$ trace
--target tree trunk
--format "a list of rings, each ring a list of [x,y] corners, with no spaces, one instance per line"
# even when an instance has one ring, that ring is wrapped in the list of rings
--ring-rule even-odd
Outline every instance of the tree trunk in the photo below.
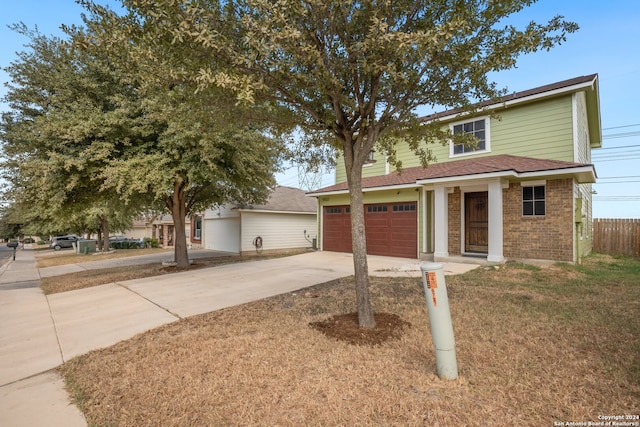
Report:
[[[355,279],[356,296],[357,304],[359,326],[365,328],[375,328],[375,321],[370,298],[368,268],[365,229],[363,196],[362,191],[362,169],[356,164],[347,170],[348,182],[350,197],[352,245]]]
[[[104,251],[108,251],[109,249],[109,224],[108,220],[106,216],[101,216],[100,219],[100,228],[102,232],[102,250]]]
[[[189,266],[189,261],[187,247],[185,227],[186,209],[186,196],[185,192],[186,184],[181,179],[174,184],[174,189],[173,194],[167,197],[167,205],[171,212],[173,220],[175,236],[174,245],[174,259],[177,267],[185,267]]]
[[[102,252],[103,246],[102,236],[103,236],[101,227],[99,227],[97,231],[97,250]]]

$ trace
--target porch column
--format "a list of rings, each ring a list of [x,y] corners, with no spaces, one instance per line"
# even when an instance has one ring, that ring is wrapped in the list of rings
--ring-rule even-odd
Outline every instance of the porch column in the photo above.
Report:
[[[503,208],[502,185],[501,180],[495,180],[488,184],[488,240],[488,252],[487,261],[500,263],[504,262],[503,251]]]
[[[449,256],[448,247],[448,189],[443,186],[436,186],[434,189],[434,260]]]

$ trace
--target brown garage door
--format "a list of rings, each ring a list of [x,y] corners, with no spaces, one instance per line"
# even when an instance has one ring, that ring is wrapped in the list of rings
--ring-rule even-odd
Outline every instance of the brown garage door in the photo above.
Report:
[[[365,204],[365,223],[367,242],[367,253],[374,255],[378,255],[413,258],[417,258],[417,207],[416,202],[406,202],[402,203]],[[347,252],[352,252],[351,239],[349,206],[344,206],[324,207],[323,249],[328,251]]]
[[[349,206],[331,206],[329,207],[324,207],[323,216],[323,250],[337,252],[352,252],[350,218],[350,213]]]

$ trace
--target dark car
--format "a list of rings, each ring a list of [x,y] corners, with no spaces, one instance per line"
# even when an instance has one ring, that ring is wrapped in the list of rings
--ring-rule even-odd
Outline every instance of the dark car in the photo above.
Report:
[[[63,248],[71,248],[74,242],[76,242],[80,239],[78,237],[71,235],[66,236],[61,236],[53,237],[50,242],[49,247],[57,251]]]

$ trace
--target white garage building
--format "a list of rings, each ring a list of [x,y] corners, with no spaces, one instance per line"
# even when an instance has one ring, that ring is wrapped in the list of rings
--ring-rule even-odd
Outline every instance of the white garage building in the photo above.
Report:
[[[317,202],[315,198],[306,197],[303,190],[279,185],[271,194],[266,204],[242,208],[232,205],[227,205],[217,208],[207,210],[204,214],[202,228],[203,240],[202,244],[207,249],[236,253],[248,253],[257,251],[256,243],[262,242],[262,250],[267,251],[312,247],[312,240],[317,237]]]

